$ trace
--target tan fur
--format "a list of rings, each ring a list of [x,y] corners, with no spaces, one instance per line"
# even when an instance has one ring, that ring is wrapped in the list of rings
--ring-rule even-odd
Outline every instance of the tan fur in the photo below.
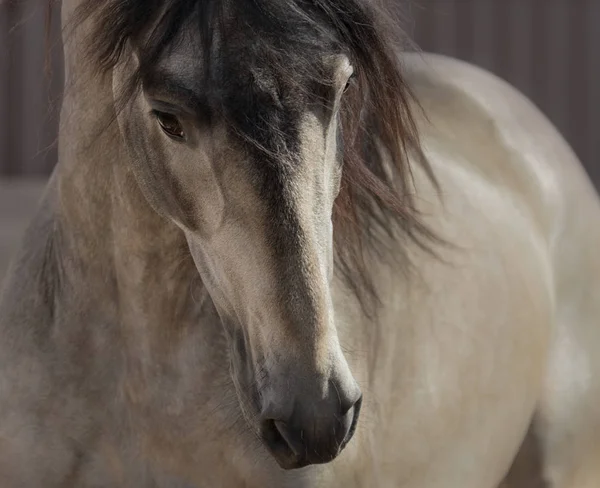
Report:
[[[13,443],[6,442],[34,407],[23,392],[7,381],[0,407],[12,413],[11,421],[0,422],[0,478],[6,487],[59,486],[61,472],[74,486],[255,487],[495,488],[501,483],[530,428],[541,445],[543,474],[551,488],[591,488],[599,485],[600,431],[600,295],[600,207],[594,190],[568,145],[533,105],[509,86],[482,70],[441,56],[404,55],[407,77],[426,113],[418,121],[423,147],[439,182],[438,191],[418,167],[414,168],[416,202],[428,225],[455,247],[442,249],[439,261],[399,238],[394,244],[409,254],[416,273],[408,279],[401,266],[368,262],[383,302],[376,322],[367,321],[353,295],[331,272],[331,238],[327,218],[335,193],[332,176],[320,174],[331,162],[329,131],[307,115],[303,127],[303,156],[308,161],[294,193],[296,211],[308,236],[303,253],[303,269],[317,325],[303,336],[295,335],[271,288],[278,280],[271,264],[261,205],[229,147],[213,160],[230,163],[222,174],[213,167],[176,165],[174,153],[149,136],[147,147],[162,154],[189,195],[197,195],[196,205],[179,214],[167,199],[154,199],[147,175],[129,165],[127,122],[145,112],[142,95],[97,140],[98,106],[110,105],[113,81],[90,79],[79,57],[77,36],[66,45],[69,84],[62,113],[59,167],[53,177],[38,228],[51,213],[57,226],[72,229],[62,237],[70,253],[63,278],[83,285],[71,291],[81,314],[61,325],[62,336],[52,338],[65,354],[59,359],[100,377],[109,395],[102,404],[90,395],[61,404],[61,395],[48,390],[49,419],[63,422],[46,444],[15,434]],[[282,471],[254,435],[252,413],[242,416],[229,365],[221,317],[229,314],[242,319],[255,351],[272,353],[270,367],[282,356],[294,365],[292,379],[338,375],[347,383],[357,381],[365,396],[355,438],[334,462],[297,471]],[[11,336],[2,345],[2,355],[27,368],[31,379],[49,385],[40,357]],[[196,298],[188,292],[196,274],[191,257],[201,274],[218,278],[205,286],[212,300]],[[18,295],[18,273],[30,258],[25,251],[18,259],[3,306]],[[109,366],[88,362],[94,351],[119,343]],[[56,473],[56,479],[42,481],[33,470],[22,478],[25,460]],[[36,320],[24,303],[0,322]],[[110,303],[100,317],[86,317],[87,303]],[[88,462],[79,468],[70,443],[85,446]],[[194,190],[199,180],[211,189],[209,195]],[[76,0],[66,1],[62,9],[66,19]],[[81,335],[81,324],[86,324],[85,342],[68,340]],[[324,194],[323,205],[315,205],[317,192]],[[114,280],[114,289],[97,279]],[[126,462],[115,462],[120,452]]]

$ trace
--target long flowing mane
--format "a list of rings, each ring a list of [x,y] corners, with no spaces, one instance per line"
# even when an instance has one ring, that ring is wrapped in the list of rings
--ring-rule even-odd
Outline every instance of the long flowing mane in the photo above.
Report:
[[[357,73],[355,83],[345,96],[340,113],[344,147],[344,165],[341,190],[334,207],[334,238],[337,268],[364,306],[377,302],[377,295],[364,258],[366,253],[375,253],[378,257],[395,259],[387,241],[395,230],[427,250],[436,237],[420,220],[413,201],[409,153],[434,178],[421,149],[416,125],[411,111],[415,101],[404,79],[398,55],[405,41],[398,14],[391,6],[372,0],[85,0],[74,17],[76,24],[94,15],[96,29],[90,36],[89,57],[100,75],[108,73],[120,60],[128,43],[144,39],[138,72],[130,84],[138,86],[145,72],[177,37],[185,22],[194,17],[203,39],[204,56],[209,57],[216,37],[222,45],[227,36],[218,36],[218,31],[233,17],[238,18],[238,26],[251,34],[258,56],[270,56],[274,63],[295,67],[279,73],[293,81],[309,71],[317,55],[344,53],[348,55]]]

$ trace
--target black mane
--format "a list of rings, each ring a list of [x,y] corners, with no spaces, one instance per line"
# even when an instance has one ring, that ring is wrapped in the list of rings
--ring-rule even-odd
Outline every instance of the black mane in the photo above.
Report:
[[[377,296],[364,260],[364,252],[375,252],[378,256],[393,258],[383,236],[398,229],[425,250],[436,239],[433,233],[420,222],[411,197],[409,151],[432,174],[421,148],[411,109],[414,99],[403,78],[398,55],[405,42],[396,12],[375,0],[85,0],[76,14],[76,24],[93,15],[97,26],[90,38],[89,57],[101,74],[108,72],[118,63],[128,42],[143,43],[140,53],[140,69],[130,86],[138,85],[149,72],[166,47],[177,41],[184,24],[192,19],[201,33],[204,60],[210,60],[215,42],[222,49],[233,43],[244,47],[243,56],[260,58],[271,66],[280,67],[279,75],[290,85],[304,85],[309,81],[324,81],[316,60],[326,55],[344,53],[349,57],[357,75],[356,82],[344,97],[340,118],[344,141],[344,166],[341,192],[334,207],[334,236],[338,267],[363,305],[377,303]],[[251,138],[251,128],[236,128]],[[234,56],[236,51],[231,49],[229,55]]]

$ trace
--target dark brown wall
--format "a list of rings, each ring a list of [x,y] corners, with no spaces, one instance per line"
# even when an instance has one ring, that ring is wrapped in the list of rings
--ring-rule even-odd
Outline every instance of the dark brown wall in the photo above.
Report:
[[[0,0],[0,176],[48,174],[56,162],[56,146],[58,107],[63,80],[60,41],[60,10],[58,4],[54,7],[51,19],[50,54],[46,53],[46,32],[47,14],[45,6],[50,0]]]
[[[545,112],[571,144],[597,184],[600,185],[600,0],[421,0],[412,2],[413,34],[421,48],[458,57],[483,67],[497,74],[521,90]]]
[[[572,145],[596,182],[600,185],[600,0],[405,0],[409,30],[421,49],[451,55],[475,63],[498,74],[524,92],[547,114]],[[56,107],[62,83],[60,48],[52,51],[53,78],[49,83],[44,75],[45,12],[43,6],[47,0],[0,0],[0,174],[7,175],[47,174],[55,162],[56,152],[52,145],[56,137]],[[55,44],[58,38],[59,7],[55,7],[53,30]]]

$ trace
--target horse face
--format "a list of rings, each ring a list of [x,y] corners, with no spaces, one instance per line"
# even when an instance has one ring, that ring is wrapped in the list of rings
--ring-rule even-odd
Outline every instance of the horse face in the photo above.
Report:
[[[133,169],[141,189],[154,209],[183,229],[198,271],[220,314],[229,344],[233,378],[244,417],[282,467],[289,469],[333,460],[352,436],[359,414],[361,394],[339,346],[330,289],[333,275],[332,208],[339,189],[341,169],[337,110],[353,68],[343,55],[322,61],[332,81],[317,95],[313,86],[284,79],[268,64],[255,59],[240,46],[229,54],[230,61],[215,69],[220,79],[207,77],[199,43],[192,37],[167,50],[153,72],[143,80],[143,89],[130,100],[117,119],[132,156]],[[115,90],[133,68],[136,59],[133,50],[128,61],[114,71]]]

